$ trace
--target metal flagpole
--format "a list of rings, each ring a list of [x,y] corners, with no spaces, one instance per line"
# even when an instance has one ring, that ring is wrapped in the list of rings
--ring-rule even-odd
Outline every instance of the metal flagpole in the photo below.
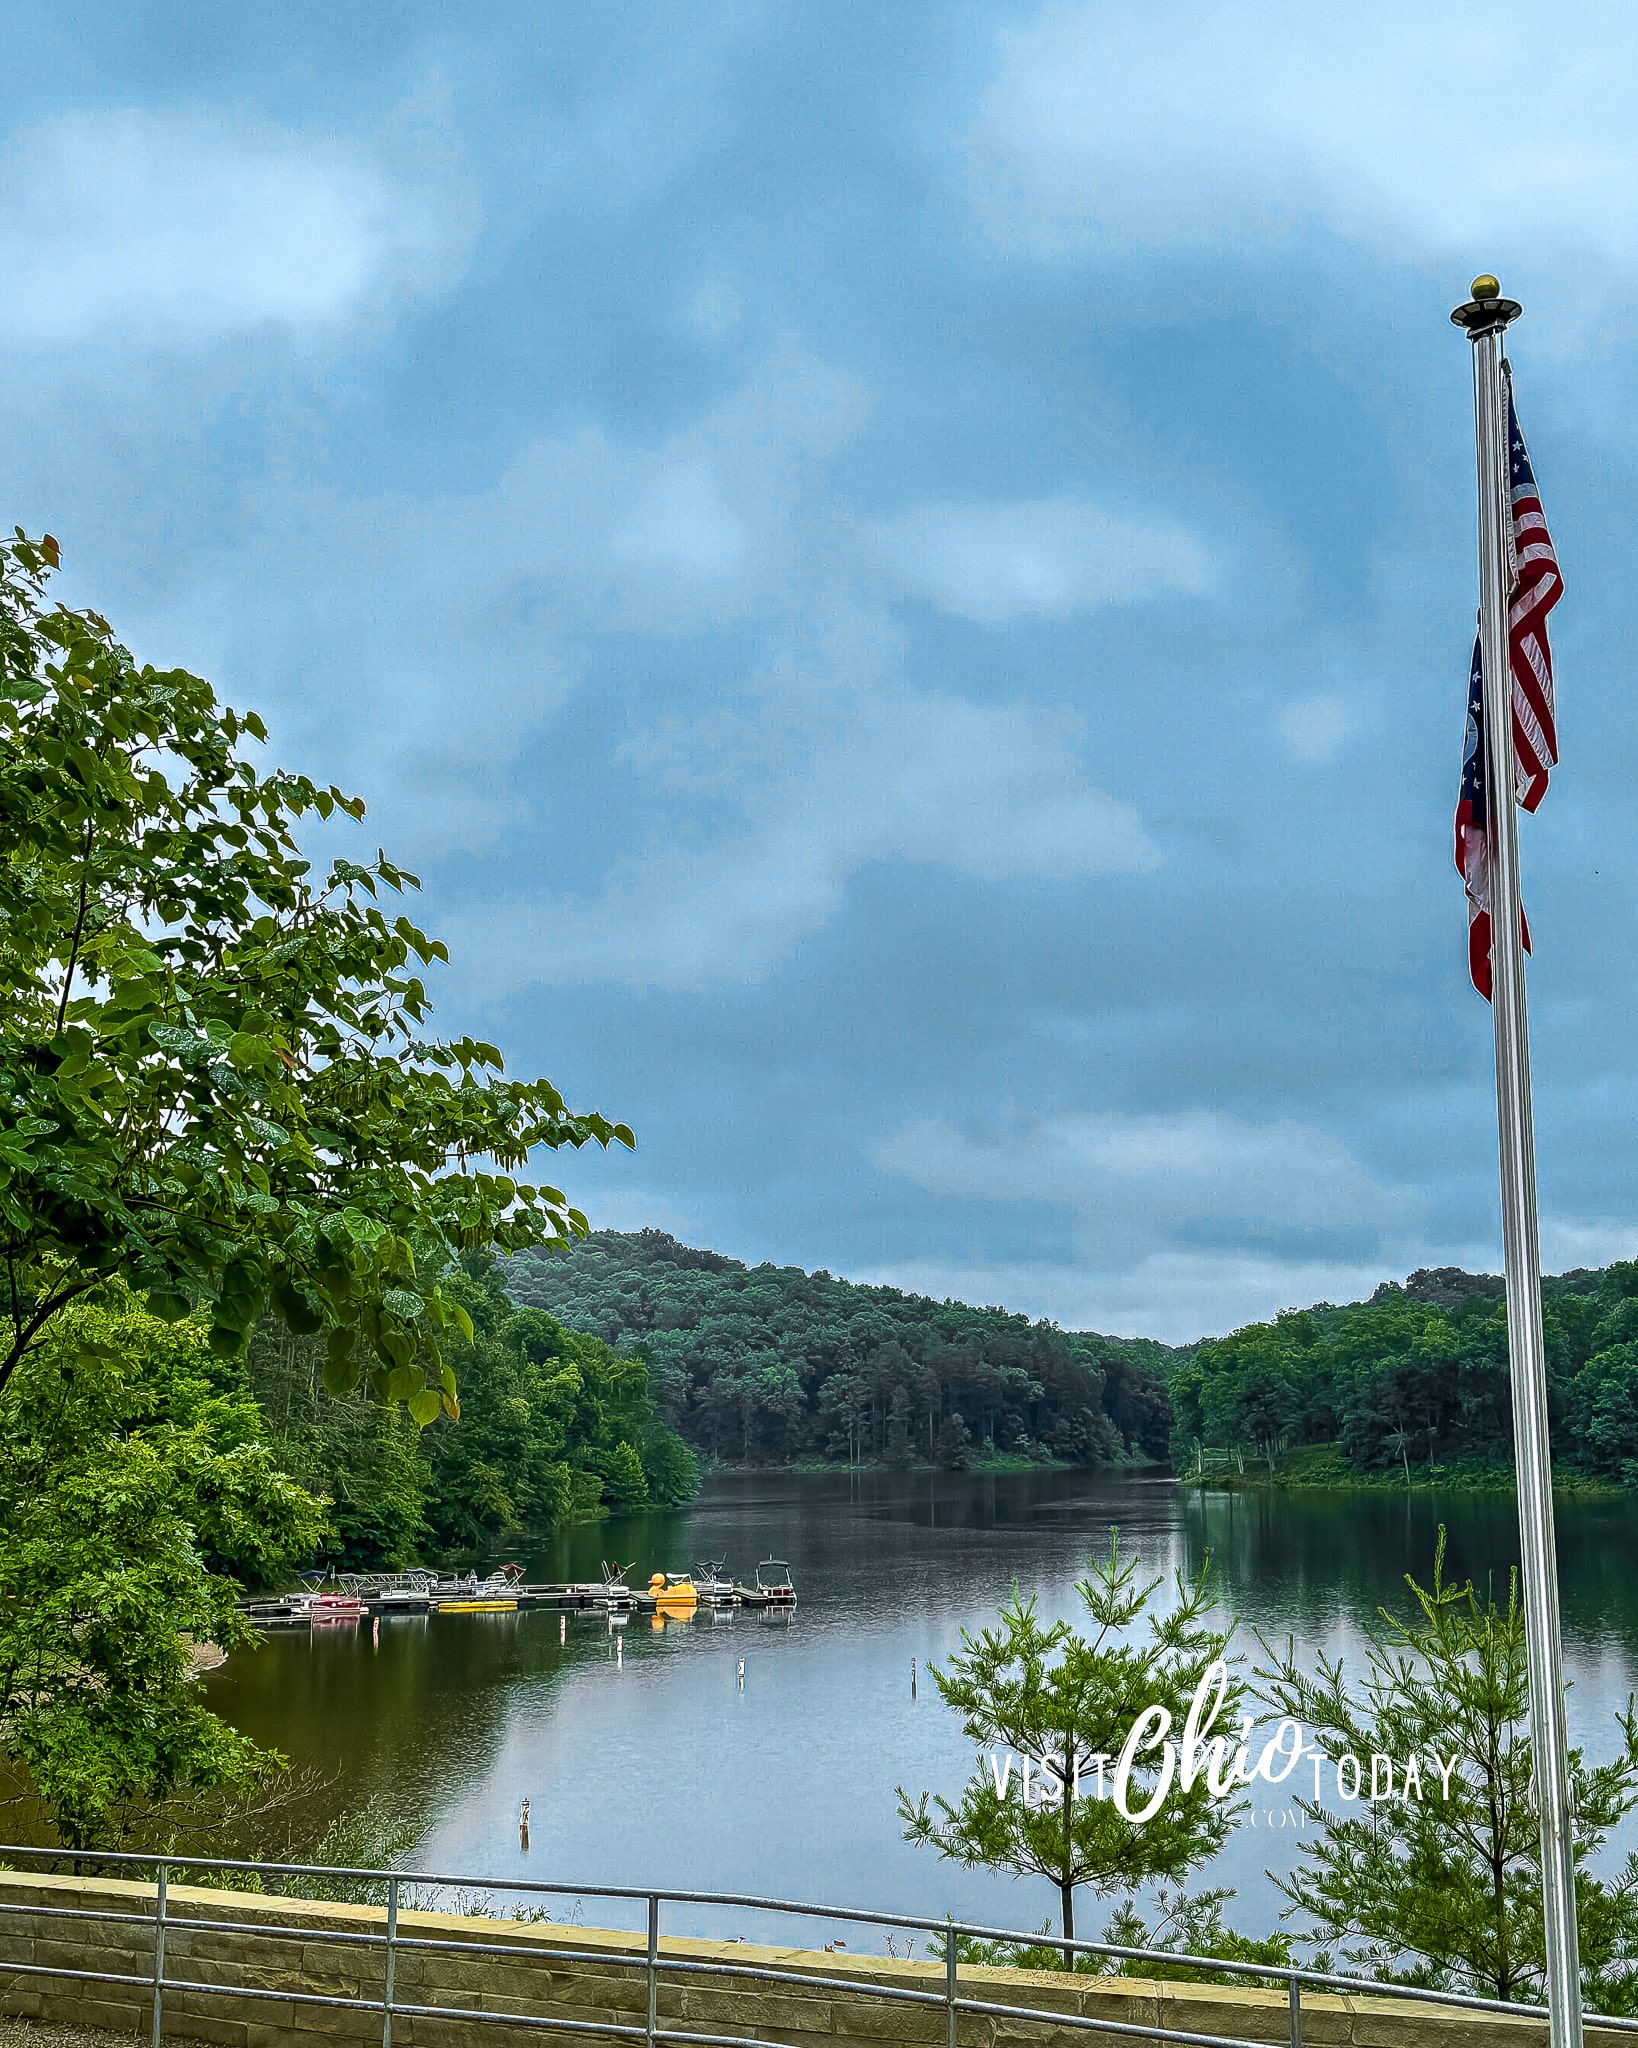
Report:
[[[1472,342],[1479,500],[1480,631],[1486,746],[1486,823],[1489,853],[1493,1011],[1506,1295],[1527,1647],[1534,1797],[1539,1823],[1551,2048],[1581,2048],[1583,2035],[1572,1822],[1551,1477],[1516,810],[1504,522],[1510,515],[1509,453],[1501,351],[1503,332],[1523,309],[1487,275],[1473,281],[1472,299],[1451,314]]]

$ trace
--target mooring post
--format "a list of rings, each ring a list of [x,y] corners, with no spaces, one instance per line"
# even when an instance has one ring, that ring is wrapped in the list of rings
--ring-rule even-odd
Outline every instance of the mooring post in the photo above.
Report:
[[[167,1865],[160,1863],[157,1878],[153,1974],[153,2006],[151,2039],[154,2048],[158,2048],[162,2038],[167,1890]]]
[[[958,1965],[957,1942],[952,1922],[947,1915],[946,1950],[945,1954],[946,1976],[946,2048],[957,2048],[957,2011]]]
[[[397,1929],[399,1898],[399,1879],[395,1875],[388,1880],[383,2002],[382,2048],[392,2048],[392,2035]]]
[[[1290,2048],[1302,2048],[1301,2003],[1301,1992],[1299,1980],[1294,1972],[1288,1978],[1289,2032]]]
[[[647,1941],[647,2008],[646,2039],[651,2048],[655,2039],[657,2020],[657,1965],[660,1898],[658,1894],[652,1892],[648,1897]]]

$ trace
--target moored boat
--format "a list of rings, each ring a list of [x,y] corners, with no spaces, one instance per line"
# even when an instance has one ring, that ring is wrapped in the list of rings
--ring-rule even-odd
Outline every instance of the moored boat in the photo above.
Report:
[[[427,1591],[406,1587],[387,1587],[371,1597],[368,1603],[373,1610],[383,1615],[402,1614],[426,1614],[431,1604]]]
[[[310,1618],[313,1625],[340,1623],[356,1623],[364,1617],[365,1603],[357,1593],[342,1589],[326,1588],[313,1595],[309,1603]]]
[[[738,1596],[734,1582],[725,1572],[725,1560],[701,1562],[695,1566],[694,1582],[700,1604],[715,1607],[724,1607],[736,1604]]]
[[[624,1576],[631,1566],[605,1560],[602,1564],[602,1588],[596,1597],[599,1604],[607,1608],[611,1616],[628,1614],[634,1604],[635,1596],[633,1589],[626,1584]]]
[[[301,1627],[308,1626],[312,1620],[309,1597],[306,1593],[287,1597],[256,1599],[240,1603],[240,1611],[251,1625],[258,1628]]]
[[[753,1586],[736,1586],[736,1594],[744,1605],[762,1608],[794,1608],[796,1596],[788,1562],[770,1557],[757,1567],[756,1580]]]

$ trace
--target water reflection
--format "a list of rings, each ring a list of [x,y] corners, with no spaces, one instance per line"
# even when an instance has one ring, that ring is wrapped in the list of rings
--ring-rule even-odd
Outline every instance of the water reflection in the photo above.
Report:
[[[370,1629],[272,1637],[258,1655],[236,1657],[209,1681],[213,1701],[248,1730],[301,1759],[341,1768],[338,1796],[379,1795],[404,1805],[419,1831],[409,1863],[478,1874],[755,1892],[1039,1925],[1054,1905],[1044,1886],[958,1870],[900,1841],[893,1786],[955,1790],[973,1760],[926,1672],[1018,1584],[1050,1615],[1077,1611],[1073,1583],[1115,1523],[1152,1572],[1194,1568],[1210,1549],[1242,1628],[1353,1656],[1381,1604],[1403,1600],[1402,1574],[1428,1575],[1438,1522],[1449,1523],[1448,1571],[1502,1579],[1517,1551],[1511,1505],[1470,1498],[1199,1495],[1150,1479],[1045,1472],[1009,1476],[844,1474],[721,1476],[691,1508],[568,1531],[521,1557],[533,1579],[596,1579],[601,1558],[635,1559],[640,1577],[721,1557],[743,1579],[768,1555],[789,1559],[801,1601],[794,1615],[716,1610],[610,1631],[604,1616],[533,1613],[392,1619]],[[1605,1754],[1610,1717],[1638,1669],[1638,1543],[1625,1505],[1564,1503],[1559,1525],[1573,1736]],[[1240,1924],[1266,1924],[1275,1907],[1263,1864],[1290,1861],[1289,1838],[1242,1830],[1213,1876],[1241,1887]],[[531,1850],[519,1849],[516,1813],[524,1796],[532,1805]]]

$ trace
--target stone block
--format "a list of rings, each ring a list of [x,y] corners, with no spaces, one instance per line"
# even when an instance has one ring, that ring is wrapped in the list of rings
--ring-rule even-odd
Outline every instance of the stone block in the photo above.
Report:
[[[218,2048],[320,2048],[323,2042],[370,2048],[381,2041],[385,1914],[379,1908],[172,1886],[167,1966],[211,1986],[197,1993],[166,1992],[166,2039]],[[603,2026],[641,2024],[648,1999],[643,1949],[629,1934],[560,1924],[516,1924],[406,1909],[400,1931],[457,1943],[451,1950],[398,1952],[396,1994],[415,2004],[453,2006],[448,2015],[394,2018],[394,2048],[544,2048],[550,2034],[507,2021],[547,2013],[591,2027],[580,2042],[612,2041]],[[943,1989],[942,1965],[667,1937],[657,1997],[662,2020],[700,2032],[750,2032],[805,2048],[839,2041],[867,2048],[944,2048],[945,2010],[872,1996],[870,1987]],[[966,2012],[958,2021],[961,2048],[1078,2048],[1095,2039],[1057,2023],[1068,2013],[1285,2047],[1289,2016],[1283,1991],[1016,1972],[986,1966],[961,1971],[961,1995],[978,2003],[1038,2005],[1039,2020]],[[113,1969],[145,1980],[151,1967],[151,1935],[136,1923],[55,1921],[25,1912],[0,1915],[0,2011],[146,2033],[145,1988],[25,1978],[5,1964],[39,1958],[66,1968]],[[1467,2015],[1423,2003],[1319,1994],[1303,2000],[1304,2040],[1316,2048],[1534,2048],[1546,2038],[1542,2024],[1522,2017]],[[148,1913],[154,1890],[140,1881],[0,1873],[0,1904],[67,1906]],[[757,1966],[846,1982],[848,1988],[757,1980],[743,1974]],[[306,1989],[367,2002],[345,2007],[304,2004],[286,1994]],[[667,1973],[664,1960],[722,1963],[723,1976]],[[370,1934],[369,1945],[337,1944],[324,1938],[335,1931]],[[222,1932],[188,1926],[188,1914],[232,1923]],[[485,1956],[483,1943],[515,1943],[522,1955]],[[1593,2048],[1615,2048],[1621,2037],[1589,2028]],[[292,1936],[257,1933],[268,1925],[290,1925]],[[280,1993],[274,1998],[246,1998],[245,1988]]]

